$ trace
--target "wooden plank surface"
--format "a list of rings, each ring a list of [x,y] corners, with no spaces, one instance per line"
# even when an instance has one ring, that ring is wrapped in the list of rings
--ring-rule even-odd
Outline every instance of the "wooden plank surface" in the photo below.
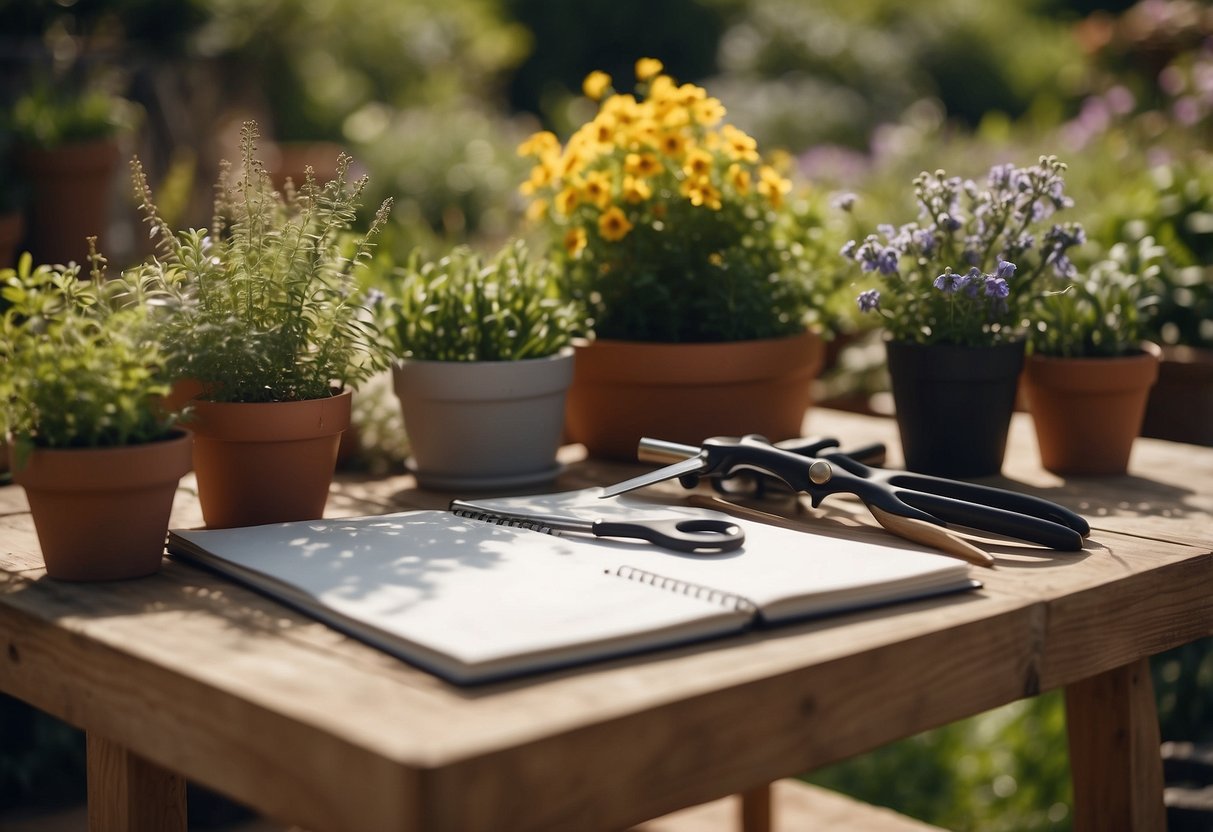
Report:
[[[88,817],[89,832],[186,832],[186,784],[183,778],[149,762],[124,748],[91,734],[87,741]]]
[[[1021,430],[1013,439],[1009,479],[1060,501],[1088,502],[1097,531],[1082,554],[1047,553],[1002,542],[987,542],[999,562],[979,592],[784,627],[776,630],[479,688],[457,689],[207,572],[169,561],[160,576],[119,585],[69,585],[45,579],[20,489],[0,488],[0,615],[0,688],[133,750],[153,764],[178,771],[277,817],[315,830],[442,829],[617,829],[824,764],[1039,691],[1077,682],[1213,632],[1207,495],[1213,494],[1212,450],[1176,453],[1170,444],[1145,440],[1134,457],[1134,473],[1114,484],[1057,483],[1027,462]],[[328,508],[331,516],[444,505],[449,496],[418,491],[407,476],[384,479],[342,479]],[[889,421],[812,411],[808,432],[837,434],[847,445],[888,438]],[[803,515],[820,528],[880,536],[861,506],[841,501]],[[568,448],[560,490],[620,479],[638,468],[581,461]],[[174,511],[176,525],[201,522],[186,479]],[[1176,464],[1180,486],[1162,489],[1162,472]],[[1169,498],[1158,517],[1148,514],[1157,492]]]

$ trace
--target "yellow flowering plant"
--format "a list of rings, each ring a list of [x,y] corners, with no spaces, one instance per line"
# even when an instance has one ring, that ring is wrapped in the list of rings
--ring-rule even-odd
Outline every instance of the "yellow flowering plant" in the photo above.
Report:
[[[595,117],[577,129],[563,145],[552,132],[537,132],[520,145],[519,153],[536,161],[521,191],[529,200],[528,217],[548,230],[571,296],[585,305],[593,332],[600,338],[665,342],[733,341],[801,333],[813,320],[813,292],[804,267],[804,232],[787,204],[792,185],[774,165],[762,160],[754,138],[724,120],[725,108],[698,85],[676,83],[656,58],[637,61],[635,93],[615,93],[610,76],[597,71],[586,77],[582,91],[599,105]]]

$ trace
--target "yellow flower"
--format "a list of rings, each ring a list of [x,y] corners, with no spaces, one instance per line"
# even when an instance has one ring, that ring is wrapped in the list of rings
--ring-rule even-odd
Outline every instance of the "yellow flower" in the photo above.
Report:
[[[528,205],[526,211],[526,219],[530,222],[540,222],[548,216],[549,202],[544,199],[537,199]]]
[[[717,252],[712,252],[708,258],[709,262],[713,265],[719,267],[723,266],[724,262],[724,259],[721,253]]]
[[[610,174],[604,171],[595,171],[587,174],[582,192],[586,201],[604,209],[610,203],[613,182]]]
[[[686,137],[679,131],[668,131],[660,134],[658,146],[662,153],[670,157],[675,158],[680,157],[684,152],[687,142]]]
[[[571,228],[564,234],[564,245],[568,254],[573,257],[577,257],[586,246],[587,242],[586,232],[583,228],[578,227]]]
[[[552,179],[552,170],[545,164],[534,165],[531,171],[528,181],[523,183],[520,187],[520,192],[525,195],[529,195],[551,183]]]
[[[783,205],[783,196],[791,190],[791,183],[782,177],[774,168],[764,165],[759,171],[759,181],[756,189],[769,200],[772,206],[777,209]]]
[[[625,171],[629,174],[640,177],[651,177],[660,172],[662,168],[661,163],[653,153],[629,153],[625,158]]]
[[[691,106],[696,102],[706,99],[706,90],[693,84],[687,83],[677,88],[676,100],[683,106]]]
[[[726,151],[732,158],[748,162],[757,162],[759,158],[757,151],[757,141],[743,131],[732,125],[725,124],[721,129],[720,133],[725,142]]]
[[[595,143],[599,145],[613,145],[615,140],[616,124],[616,120],[614,116],[604,113],[600,113],[598,117],[592,122],[592,137]]]
[[[639,117],[640,108],[634,96],[630,94],[617,94],[609,97],[601,106],[601,113],[610,116],[619,127],[626,127],[636,122]]]
[[[735,190],[742,194],[747,194],[750,190],[752,182],[751,175],[748,169],[744,168],[739,163],[732,163],[728,169],[726,175],[728,180],[733,186]]]
[[[713,126],[721,121],[727,113],[719,100],[715,98],[706,98],[696,102],[692,106],[692,112],[696,123],[705,126]]]
[[[654,102],[672,102],[677,94],[677,87],[671,78],[666,75],[659,75],[653,79],[650,86],[648,96],[648,100]]]
[[[618,206],[613,206],[598,218],[598,230],[603,239],[613,243],[623,239],[632,229],[633,225]]]
[[[599,70],[595,70],[588,74],[584,79],[582,88],[585,95],[592,100],[599,101],[609,88],[612,82],[610,75]]]
[[[642,178],[631,176],[627,176],[624,180],[622,193],[625,200],[630,203],[635,204],[648,200],[652,194],[652,190],[648,183]]]
[[[517,147],[518,156],[529,156],[544,157],[552,153],[559,151],[560,147],[557,137],[551,131],[539,131],[530,136]]]
[[[571,214],[579,203],[580,199],[580,195],[578,189],[573,185],[569,185],[557,194],[554,200],[554,204],[557,211],[561,214],[567,216]]]
[[[721,193],[706,179],[692,180],[688,179],[684,181],[680,187],[680,191],[695,207],[707,207],[712,210],[722,210]]]
[[[707,177],[711,171],[713,159],[709,153],[699,148],[692,148],[687,151],[683,171],[690,178],[695,179]]]
[[[638,81],[645,81],[661,73],[664,67],[660,60],[653,58],[641,58],[635,62],[635,74]]]

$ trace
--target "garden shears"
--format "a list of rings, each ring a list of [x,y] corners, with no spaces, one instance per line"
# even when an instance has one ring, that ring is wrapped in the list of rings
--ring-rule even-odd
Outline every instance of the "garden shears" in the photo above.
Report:
[[[946,530],[950,524],[985,531],[1063,551],[1080,551],[1091,528],[1085,519],[1070,510],[1045,499],[993,487],[896,470],[873,468],[847,453],[826,450],[839,444],[834,440],[792,440],[775,445],[760,436],[714,437],[698,447],[648,438],[640,439],[638,457],[643,461],[672,463],[656,470],[603,489],[604,498],[675,478],[690,489],[703,477],[710,478],[726,494],[725,481],[744,475],[773,478],[795,491],[808,494],[815,508],[830,494],[849,493],[859,497],[880,524],[895,534],[933,546],[981,565],[993,565],[992,556]],[[856,456],[874,458],[880,446],[872,446]]]

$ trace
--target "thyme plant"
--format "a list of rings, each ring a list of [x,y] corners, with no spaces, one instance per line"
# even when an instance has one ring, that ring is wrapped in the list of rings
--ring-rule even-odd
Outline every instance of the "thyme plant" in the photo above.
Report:
[[[93,250],[91,279],[80,277],[79,266],[33,266],[29,253],[24,254],[15,269],[0,270],[0,285],[6,307],[0,320],[0,357],[6,369],[0,377],[0,434],[7,432],[13,437],[18,468],[31,448],[115,447],[148,442],[166,437],[176,418],[160,404],[170,387],[161,372],[162,356],[146,308],[117,304],[104,279],[104,260]]]
[[[397,270],[380,305],[380,317],[395,343],[396,354],[403,358],[444,361],[505,361],[544,357],[556,354],[570,343],[572,333],[583,319],[575,305],[560,296],[559,271],[549,260],[533,258],[522,240],[513,240],[487,261],[463,245],[438,261],[423,262],[416,251],[405,266]]]
[[[386,221],[392,201],[384,200],[365,235],[351,234],[367,177],[349,182],[350,157],[340,155],[335,178],[320,186],[309,169],[298,191],[289,182],[280,194],[256,153],[257,125],[248,121],[241,130],[241,164],[235,169],[225,162],[221,167],[211,228],[174,232],[160,216],[139,159],[131,162],[135,192],[156,243],[156,256],[123,275],[130,295],[151,306],[161,328],[166,365],[172,379],[191,378],[203,384],[203,399],[234,402],[294,401],[327,397],[343,386],[356,384],[387,364],[389,344],[375,326],[354,272],[370,255],[371,241]]]

